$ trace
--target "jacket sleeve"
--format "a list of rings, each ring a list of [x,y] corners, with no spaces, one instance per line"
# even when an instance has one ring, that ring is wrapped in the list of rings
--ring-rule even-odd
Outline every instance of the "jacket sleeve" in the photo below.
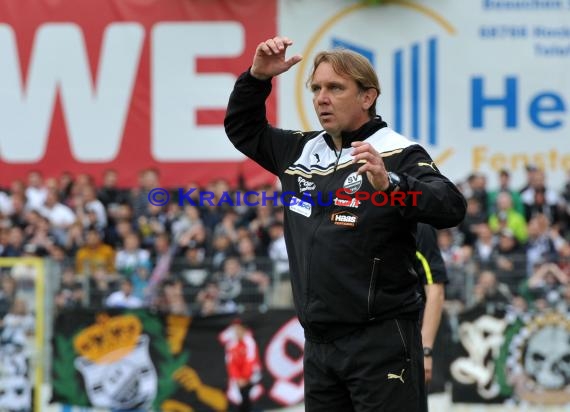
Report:
[[[437,233],[435,229],[431,226],[420,222],[417,227],[417,235],[416,237],[417,251],[416,255],[419,261],[420,265],[419,273],[422,274],[423,284],[441,283],[448,283],[447,270],[438,245]]]
[[[271,126],[267,121],[265,102],[272,89],[271,80],[264,81],[254,78],[247,69],[238,79],[230,96],[224,123],[226,134],[234,146],[242,153],[255,161],[267,170],[276,175],[284,171],[286,160],[293,156],[304,136],[303,132],[279,129]]]
[[[397,171],[403,180],[401,190],[412,192],[418,192],[412,200],[408,194],[405,205],[402,209],[402,214],[404,218],[430,224],[438,229],[448,228],[456,226],[463,221],[466,211],[466,200],[454,183],[442,174],[426,151],[420,145],[412,145],[404,150],[403,156]]]

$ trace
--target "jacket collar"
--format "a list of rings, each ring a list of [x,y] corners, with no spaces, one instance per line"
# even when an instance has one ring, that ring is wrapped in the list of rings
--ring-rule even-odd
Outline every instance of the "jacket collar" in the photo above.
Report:
[[[341,132],[342,140],[342,148],[350,148],[353,141],[362,141],[369,137],[377,131],[382,128],[387,127],[387,123],[379,116],[372,119],[359,128],[353,131],[345,131]],[[323,136],[327,144],[332,150],[336,150],[334,143],[331,136],[326,132]]]

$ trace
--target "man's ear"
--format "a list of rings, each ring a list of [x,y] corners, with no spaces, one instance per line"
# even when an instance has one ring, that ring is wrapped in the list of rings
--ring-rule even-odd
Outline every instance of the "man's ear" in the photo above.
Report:
[[[376,100],[378,96],[378,91],[374,88],[369,88],[361,92],[362,95],[363,107],[366,111],[367,110],[373,105]]]

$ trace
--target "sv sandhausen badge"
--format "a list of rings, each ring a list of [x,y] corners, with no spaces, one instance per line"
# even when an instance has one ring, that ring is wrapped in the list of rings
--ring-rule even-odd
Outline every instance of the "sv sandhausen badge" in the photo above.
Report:
[[[336,225],[348,227],[352,227],[352,228],[356,227],[358,216],[353,213],[345,211],[340,211],[331,214],[331,222]]]
[[[346,193],[350,194],[354,194],[355,192],[359,190],[362,185],[362,175],[360,175],[356,172],[352,172],[345,180],[343,186],[346,190]]]

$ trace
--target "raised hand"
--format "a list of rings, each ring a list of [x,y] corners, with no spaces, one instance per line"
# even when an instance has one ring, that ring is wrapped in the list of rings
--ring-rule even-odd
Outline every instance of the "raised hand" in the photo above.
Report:
[[[286,60],[286,49],[294,43],[287,37],[278,36],[260,43],[257,48],[250,71],[251,75],[256,78],[261,80],[265,80],[278,75],[288,70],[303,59],[301,55],[295,55]]]
[[[364,165],[359,168],[357,172],[359,174],[366,174],[369,181],[375,190],[381,190],[383,191],[387,189],[389,185],[388,175],[381,155],[375,150],[373,146],[366,142],[356,141],[351,144],[353,148],[353,162],[357,162],[365,159]]]

